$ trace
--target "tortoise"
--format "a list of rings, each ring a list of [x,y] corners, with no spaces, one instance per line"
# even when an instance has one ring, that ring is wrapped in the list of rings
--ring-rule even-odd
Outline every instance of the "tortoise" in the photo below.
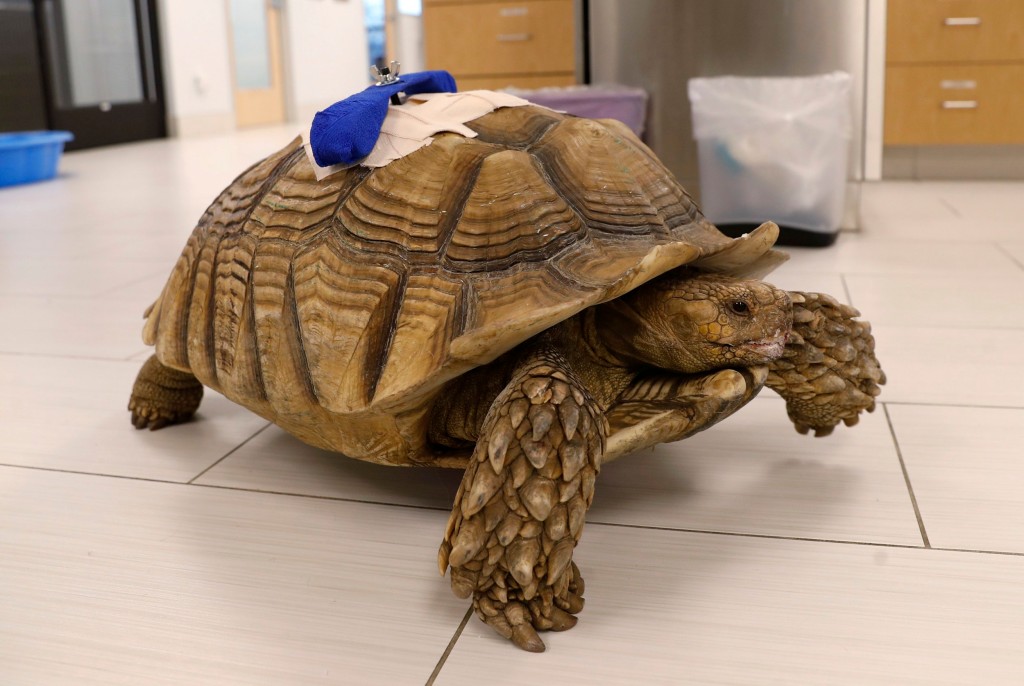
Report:
[[[760,280],[788,256],[773,248],[779,228],[770,222],[738,239],[719,233],[654,154],[625,125],[525,106],[501,108],[468,123],[476,138],[441,133],[432,144],[381,168],[352,167],[318,182],[299,139],[245,171],[216,199],[199,221],[156,302],[145,313],[144,340],[156,350],[138,374],[129,405],[135,427],[153,429],[190,419],[206,385],[312,445],[383,465],[432,465],[465,470],[437,558],[457,597],[470,598],[479,618],[522,649],[543,651],[538,631],[573,627],[583,604],[584,580],[572,559],[602,464],[652,444],[682,439],[729,416],[767,385],[782,395],[797,430],[822,435],[872,409],[883,380],[869,326],[854,309],[822,294],[785,292]]]

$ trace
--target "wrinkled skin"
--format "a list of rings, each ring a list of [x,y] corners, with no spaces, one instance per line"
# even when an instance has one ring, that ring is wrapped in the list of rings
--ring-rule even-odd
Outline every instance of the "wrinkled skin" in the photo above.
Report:
[[[442,445],[456,446],[477,443],[486,412],[509,382],[523,356],[539,348],[556,350],[570,362],[603,412],[612,407],[638,374],[653,368],[686,374],[703,373],[723,368],[765,365],[781,356],[793,320],[789,294],[761,281],[744,281],[722,276],[681,273],[653,281],[643,287],[564,322],[527,345],[455,381],[438,404],[430,434],[433,441]]]
[[[731,366],[754,366],[768,363],[781,356],[792,324],[792,306],[787,293],[761,281],[742,281],[726,277],[704,276],[674,276],[658,280],[599,308],[597,316],[600,335],[608,348],[627,366],[645,365],[686,373],[700,373]]]
[[[679,374],[684,383],[675,400],[681,407],[692,407],[695,431],[723,418],[718,397],[706,398],[707,379],[720,369],[765,366],[781,356],[792,325],[792,306],[788,294],[763,282],[683,274],[661,278],[624,296],[568,320],[493,364],[456,382],[436,411],[430,437],[442,445],[475,444],[474,454],[460,488],[438,559],[442,573],[451,568],[452,589],[459,597],[471,597],[478,615],[500,634],[525,650],[540,652],[545,647],[536,630],[563,630],[573,627],[582,605],[583,579],[571,558],[592,499],[608,433],[606,415],[623,393],[651,368]]]

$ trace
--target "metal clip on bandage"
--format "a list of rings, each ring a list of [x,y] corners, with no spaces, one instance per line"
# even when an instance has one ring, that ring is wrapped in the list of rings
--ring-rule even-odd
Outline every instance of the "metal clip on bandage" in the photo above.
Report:
[[[376,86],[382,86],[394,84],[399,81],[399,76],[401,64],[397,61],[391,61],[388,66],[378,68],[375,64],[370,67],[371,74],[377,81]],[[397,93],[391,96],[390,101],[392,105],[402,105],[401,101]]]

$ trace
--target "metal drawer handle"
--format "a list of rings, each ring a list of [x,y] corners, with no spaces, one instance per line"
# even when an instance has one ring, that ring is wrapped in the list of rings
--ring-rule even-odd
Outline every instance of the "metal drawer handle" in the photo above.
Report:
[[[504,7],[499,10],[499,16],[506,17],[527,16],[530,10],[526,7]]]
[[[942,102],[943,109],[978,109],[978,101],[974,100],[947,100]]]
[[[943,89],[968,90],[977,88],[977,82],[974,80],[942,80],[939,86]]]
[[[979,26],[982,22],[980,17],[948,17],[944,19],[944,26]]]
[[[531,40],[532,36],[530,33],[509,33],[505,34],[498,34],[496,39],[500,42],[522,42]]]

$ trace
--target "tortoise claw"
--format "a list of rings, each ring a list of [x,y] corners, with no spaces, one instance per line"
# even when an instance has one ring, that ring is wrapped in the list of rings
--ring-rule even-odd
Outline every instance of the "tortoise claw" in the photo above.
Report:
[[[544,643],[540,638],[533,626],[527,623],[514,627],[513,626],[511,639],[514,645],[526,651],[536,653],[540,653],[545,651],[546,647]]]
[[[556,606],[551,609],[550,619],[551,623],[550,631],[565,631],[574,627],[578,623],[578,618],[568,612],[562,610]]]

